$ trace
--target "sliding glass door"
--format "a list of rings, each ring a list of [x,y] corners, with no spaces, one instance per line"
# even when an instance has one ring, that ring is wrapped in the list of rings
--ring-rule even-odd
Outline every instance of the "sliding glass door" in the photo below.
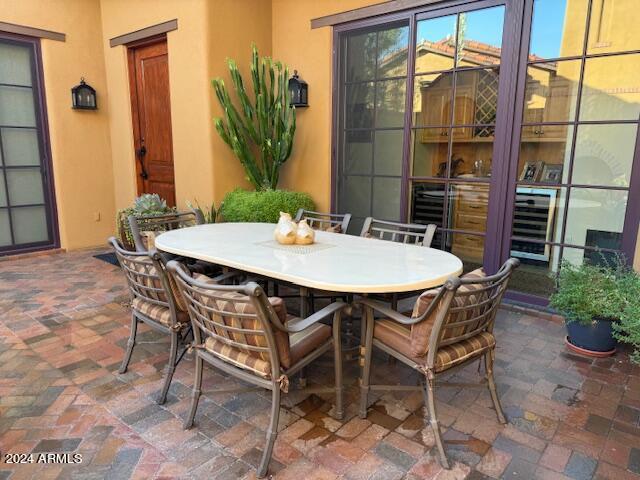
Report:
[[[631,261],[636,248],[640,210],[639,122],[640,118],[640,31],[635,27],[640,19],[636,0],[448,0],[420,9],[336,27],[336,80],[334,148],[335,211],[352,213],[357,218],[351,233],[358,234],[364,216],[439,226],[432,246],[450,251],[462,259],[466,270],[482,265],[491,273],[511,255],[523,262],[511,284],[513,298],[542,303],[554,289],[556,277],[563,262],[607,263],[622,252]]]
[[[54,221],[53,198],[44,139],[41,90],[39,84],[37,61],[37,46],[33,41],[12,39],[0,37],[0,255],[54,246],[58,243]]]

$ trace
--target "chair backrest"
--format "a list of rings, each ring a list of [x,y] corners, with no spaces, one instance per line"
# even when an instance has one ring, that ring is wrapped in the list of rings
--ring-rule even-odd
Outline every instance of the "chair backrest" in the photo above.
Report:
[[[279,330],[274,331],[272,325],[279,325],[284,328],[262,288],[254,282],[239,286],[208,283],[192,277],[183,265],[176,261],[170,261],[166,266],[173,277],[185,301],[194,329],[194,337],[196,345],[203,345],[209,338],[214,340],[217,345],[214,355],[234,366],[257,371],[264,367],[270,371],[261,372],[266,376],[279,377],[280,365],[279,353],[284,345],[277,345],[276,335]],[[288,334],[282,331],[287,337],[278,337],[279,342],[286,341],[288,350]]]
[[[351,214],[336,214],[316,212],[300,208],[297,213],[294,220],[297,222],[303,219],[305,219],[311,228],[315,230],[328,231],[336,233],[346,233],[351,219]]]
[[[154,245],[149,246],[145,241],[145,236],[149,233],[156,235],[168,231],[196,225],[198,221],[196,214],[191,211],[187,212],[179,212],[157,215],[131,215],[128,219],[132,235],[135,245],[137,251],[144,252],[151,249]]]
[[[449,279],[431,304],[438,309],[431,333],[427,358],[427,365],[434,366],[438,350],[442,347],[460,342],[475,336],[483,332],[492,332],[496,314],[512,273],[519,265],[519,260],[512,258],[507,260],[497,273],[490,276],[480,275]],[[423,315],[429,316],[430,307]]]
[[[420,245],[430,247],[437,227],[433,224],[426,225],[402,223],[379,220],[372,217],[366,217],[360,236],[362,237],[375,238],[403,243]]]
[[[115,237],[110,237],[109,242],[113,249],[126,278],[132,300],[138,299],[157,306],[170,309],[174,320],[179,310],[184,310],[171,285],[171,281],[157,252],[133,252],[124,249]]]

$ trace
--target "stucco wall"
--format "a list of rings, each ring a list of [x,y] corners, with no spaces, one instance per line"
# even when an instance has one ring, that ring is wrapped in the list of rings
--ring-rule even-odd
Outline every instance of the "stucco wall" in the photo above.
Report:
[[[93,245],[105,244],[107,238],[114,230],[114,186],[111,161],[111,150],[108,125],[109,113],[101,32],[100,5],[98,0],[0,0],[0,21],[65,33],[66,42],[42,39],[41,43],[45,91],[51,142],[52,158],[61,242],[63,248],[71,249]],[[97,90],[99,109],[95,111],[77,111],[71,109],[70,88],[79,83],[81,76]],[[101,216],[99,221],[94,220],[97,213]]]

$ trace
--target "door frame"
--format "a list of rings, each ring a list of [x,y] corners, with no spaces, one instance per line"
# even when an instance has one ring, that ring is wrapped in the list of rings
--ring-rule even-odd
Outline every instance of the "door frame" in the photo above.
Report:
[[[23,244],[19,246],[12,245],[0,248],[0,256],[13,255],[60,248],[60,238],[57,202],[55,192],[55,181],[53,167],[45,90],[44,73],[42,58],[41,43],[39,38],[30,36],[5,32],[0,31],[0,40],[10,43],[30,46],[33,57],[31,64],[31,70],[33,82],[32,88],[33,92],[36,121],[36,129],[38,133],[38,144],[41,160],[40,165],[41,169],[47,222],[48,241]],[[5,176],[5,189],[8,184]]]
[[[149,46],[164,42],[167,46],[167,55],[168,53],[168,42],[166,32],[125,44],[127,51],[127,62],[130,98],[132,116],[133,134],[134,158],[136,181],[136,195],[139,196],[143,194],[144,187],[141,164],[138,158],[138,152],[141,147],[140,140],[140,121],[138,109],[138,94],[136,78],[135,52],[137,48]],[[173,139],[171,148],[172,152],[172,161],[174,160],[173,155]],[[175,192],[175,170],[174,172],[174,194]],[[171,131],[172,140],[173,138],[173,132]],[[171,130],[173,125],[170,125]]]

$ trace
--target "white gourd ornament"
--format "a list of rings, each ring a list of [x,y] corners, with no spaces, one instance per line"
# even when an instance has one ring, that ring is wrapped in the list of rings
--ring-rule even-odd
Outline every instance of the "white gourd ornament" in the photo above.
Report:
[[[315,232],[307,223],[305,218],[298,223],[298,225],[295,244],[306,245],[313,244],[315,239]]]
[[[280,217],[274,232],[274,236],[277,242],[281,244],[294,244],[296,240],[297,225],[292,219],[290,214],[284,212],[280,212]]]

